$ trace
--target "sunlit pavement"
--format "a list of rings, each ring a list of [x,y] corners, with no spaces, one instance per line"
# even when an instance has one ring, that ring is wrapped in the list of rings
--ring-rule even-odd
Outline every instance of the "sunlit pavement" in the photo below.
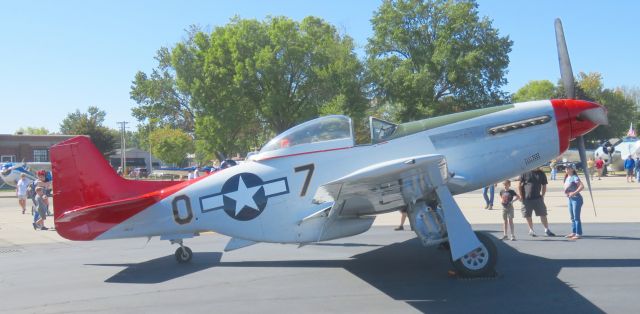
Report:
[[[84,242],[72,242],[61,239],[55,231],[34,231],[31,225],[31,215],[21,215],[16,199],[11,192],[0,192],[0,313],[65,313],[72,312],[145,313],[242,313],[259,311],[263,313],[304,312],[416,313],[458,313],[470,311],[480,313],[603,313],[636,313],[636,295],[640,288],[640,239],[638,199],[639,184],[626,183],[624,177],[613,177],[593,182],[598,214],[595,218],[587,195],[583,216],[585,237],[577,242],[558,237],[529,237],[519,216],[516,227],[517,241],[499,241],[501,210],[484,210],[481,192],[477,191],[455,197],[475,229],[488,232],[496,238],[499,258],[497,279],[463,280],[450,277],[447,272],[451,268],[448,252],[421,246],[411,231],[397,232],[391,229],[400,220],[397,213],[384,215],[371,230],[358,236],[300,247],[293,245],[260,244],[232,252],[221,252],[229,238],[213,233],[184,241],[195,251],[192,263],[185,265],[177,264],[173,255],[175,247],[166,241],[138,239]],[[569,232],[568,215],[560,181],[551,182],[547,199],[553,231],[559,234]],[[539,234],[542,229],[535,219]]]

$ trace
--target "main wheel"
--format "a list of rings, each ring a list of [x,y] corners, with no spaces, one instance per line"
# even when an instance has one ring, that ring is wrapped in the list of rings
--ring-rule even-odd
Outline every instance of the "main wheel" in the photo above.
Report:
[[[465,277],[472,277],[495,276],[495,267],[497,260],[497,249],[493,241],[488,235],[476,231],[475,233],[481,243],[480,247],[470,252],[452,263],[459,274]]]
[[[190,261],[192,259],[193,255],[192,251],[189,247],[183,246],[181,246],[176,250],[175,255],[176,258],[179,263],[186,263]]]

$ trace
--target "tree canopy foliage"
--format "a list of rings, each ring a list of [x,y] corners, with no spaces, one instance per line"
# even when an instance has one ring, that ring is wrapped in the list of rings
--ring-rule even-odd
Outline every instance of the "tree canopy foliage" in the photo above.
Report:
[[[507,36],[501,37],[488,18],[479,18],[476,1],[420,0],[385,0],[372,19],[374,33],[367,46],[369,74],[376,87],[376,94],[385,100],[400,105],[400,120],[404,121],[446,113],[479,108],[502,103],[508,96],[499,89],[506,83],[505,75],[509,60],[508,54],[511,50],[512,42]]]
[[[635,121],[636,115],[636,104],[630,99],[626,97],[622,91],[618,89],[604,88],[601,74],[596,72],[589,73],[579,72],[576,84],[576,94],[577,98],[596,102],[607,108],[608,114],[609,125],[605,126],[600,126],[585,136],[585,138],[594,142],[604,139],[615,138],[619,138],[625,135],[631,122]]]
[[[363,122],[368,114],[391,120],[406,121],[500,104],[512,98],[515,102],[564,97],[561,85],[546,81],[532,81],[511,96],[500,90],[507,82],[505,76],[513,43],[508,36],[501,36],[489,18],[479,16],[476,0],[383,0],[371,21],[374,32],[367,45],[364,64],[356,56],[353,40],[320,18],[307,17],[298,22],[286,17],[269,17],[263,20],[233,18],[225,25],[206,32],[196,27],[191,27],[183,40],[170,47],[160,47],[155,57],[158,65],[148,73],[137,72],[132,83],[130,95],[137,104],[132,113],[140,122],[136,139],[140,145],[147,146],[154,136],[170,129],[180,130],[193,141],[197,160],[208,161],[217,153],[228,156],[257,149],[270,137],[304,121],[326,114],[345,114],[351,116],[355,123]],[[600,102],[609,109],[611,126],[601,127],[586,137],[592,139],[619,136],[622,129],[638,119],[635,109],[639,93],[632,89],[609,89],[604,87],[599,73],[580,73],[577,78],[577,98]],[[358,137],[365,133],[356,127]]]
[[[545,80],[532,80],[525,85],[516,92],[512,97],[512,102],[523,102],[528,101],[550,99],[555,97],[558,92],[556,87],[551,81]]]
[[[153,131],[149,134],[149,140],[151,144],[151,150],[154,155],[163,161],[174,164],[181,164],[185,159],[188,153],[193,152],[194,147],[192,137],[182,130],[166,127],[164,128],[160,128]]]
[[[328,113],[349,114],[355,119],[364,117],[368,102],[364,93],[363,66],[356,56],[352,39],[339,34],[333,26],[318,18],[308,17],[299,22],[283,17],[271,17],[263,21],[234,18],[225,26],[216,28],[209,34],[192,27],[187,38],[172,48],[161,48],[156,58],[160,64],[149,76],[139,71],[133,83],[131,96],[138,104],[133,113],[143,123],[175,127],[195,134],[198,146],[205,145],[199,150],[220,152],[227,154],[246,151],[258,147],[269,137],[303,121]]]
[[[101,153],[104,155],[108,155],[114,149],[116,141],[116,137],[110,129],[102,125],[107,112],[94,106],[89,106],[87,112],[81,112],[77,109],[74,113],[69,113],[60,125],[60,131],[62,134],[75,135],[88,135]]]
[[[27,128],[20,127],[15,133],[15,134],[34,135],[46,135],[50,134],[49,130],[47,128],[43,127],[25,127]]]
[[[175,72],[171,64],[171,53],[168,49],[163,47],[158,50],[155,58],[158,62],[158,66],[148,75],[143,72],[136,73],[131,89],[130,95],[132,99],[138,103],[138,107],[132,108],[132,113],[135,118],[154,128],[167,126],[181,129],[187,132],[193,132],[195,124],[195,115],[191,106],[189,90],[183,86],[178,85],[175,78]]]

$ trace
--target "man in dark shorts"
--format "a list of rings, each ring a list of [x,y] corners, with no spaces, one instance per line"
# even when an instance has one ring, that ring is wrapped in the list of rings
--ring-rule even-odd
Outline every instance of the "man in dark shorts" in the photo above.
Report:
[[[548,183],[545,173],[539,167],[529,172],[523,173],[520,177],[519,189],[518,190],[520,198],[523,203],[522,213],[528,224],[529,228],[529,235],[535,238],[536,234],[533,229],[532,212],[535,212],[536,216],[539,216],[542,223],[545,228],[545,234],[548,236],[555,236],[555,234],[548,229],[547,209],[544,203],[544,196],[546,192],[546,186]]]

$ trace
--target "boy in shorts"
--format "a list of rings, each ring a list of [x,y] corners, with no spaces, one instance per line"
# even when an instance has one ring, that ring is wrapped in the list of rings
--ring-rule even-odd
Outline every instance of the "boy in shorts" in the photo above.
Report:
[[[44,226],[44,222],[47,216],[48,205],[45,201],[44,188],[40,186],[35,188],[36,194],[34,201],[36,205],[36,210],[39,215],[39,219],[33,224],[33,228],[37,230],[37,229],[42,230],[48,230],[48,228]]]
[[[514,209],[513,202],[520,199],[515,191],[510,188],[510,180],[505,180],[503,183],[503,189],[499,193],[503,210],[503,234],[502,241],[507,239],[508,230],[510,229],[511,234],[510,239],[511,241],[515,241],[514,225],[513,221],[514,215]]]

